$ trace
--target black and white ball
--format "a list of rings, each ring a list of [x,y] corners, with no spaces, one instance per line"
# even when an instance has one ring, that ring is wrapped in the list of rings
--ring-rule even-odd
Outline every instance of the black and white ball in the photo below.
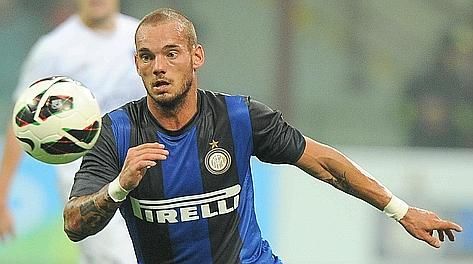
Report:
[[[21,93],[14,107],[12,122],[14,133],[22,148],[30,155],[36,159],[49,164],[64,164],[75,160],[81,157],[93,147],[99,135],[101,127],[101,113],[97,102],[90,90],[77,81],[65,76],[53,76],[36,81]]]

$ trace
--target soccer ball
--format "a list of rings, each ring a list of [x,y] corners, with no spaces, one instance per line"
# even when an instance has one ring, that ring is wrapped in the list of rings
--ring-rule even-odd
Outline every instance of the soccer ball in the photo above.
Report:
[[[49,164],[62,164],[71,162],[81,157],[93,147],[99,135],[101,127],[101,113],[97,102],[91,91],[77,81],[65,76],[54,76],[39,80],[30,85],[19,97],[14,107],[12,119],[13,131],[21,146],[29,155],[36,159]]]

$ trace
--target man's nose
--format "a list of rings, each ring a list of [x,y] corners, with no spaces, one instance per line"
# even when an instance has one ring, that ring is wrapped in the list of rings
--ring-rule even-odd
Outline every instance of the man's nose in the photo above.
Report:
[[[153,67],[153,73],[154,75],[158,75],[166,73],[166,63],[164,58],[157,57],[154,62]]]

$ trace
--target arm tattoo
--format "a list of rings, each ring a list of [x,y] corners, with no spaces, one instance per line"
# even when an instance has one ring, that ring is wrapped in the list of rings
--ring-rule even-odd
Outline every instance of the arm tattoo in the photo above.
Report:
[[[120,204],[113,201],[108,195],[107,188],[108,190],[108,185],[107,185],[98,192],[94,194],[80,197],[70,200],[67,204],[64,211],[64,217],[65,231],[71,240],[78,241],[90,235],[92,235],[103,229],[108,223],[115,213]]]
[[[356,192],[355,191],[352,187],[346,176],[346,172],[343,172],[343,174],[335,176],[329,179],[327,182],[337,188],[351,195],[355,195]]]
[[[84,203],[80,205],[80,214],[84,222],[84,228],[89,228],[92,230],[101,227],[103,224],[103,219],[108,217],[107,216],[107,211],[102,209],[101,207],[96,204],[96,200],[92,200],[86,201]]]

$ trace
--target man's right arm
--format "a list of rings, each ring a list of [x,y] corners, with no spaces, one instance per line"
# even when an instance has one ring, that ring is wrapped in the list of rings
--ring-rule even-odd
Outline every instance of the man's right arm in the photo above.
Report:
[[[77,242],[91,235],[95,234],[104,228],[113,216],[121,204],[121,202],[114,202],[108,193],[108,189],[109,183],[96,193],[89,195],[71,198],[65,205],[64,214],[64,230],[70,240]]]
[[[102,230],[108,223],[130,191],[137,187],[146,173],[147,169],[156,165],[158,161],[165,160],[169,154],[164,145],[157,143],[144,143],[144,144],[133,147],[128,150],[121,172],[113,181],[107,184],[98,191],[92,194],[88,195],[73,197],[66,204],[63,215],[64,219],[64,229],[70,240],[75,241],[79,241]],[[85,158],[83,162],[87,162]]]

